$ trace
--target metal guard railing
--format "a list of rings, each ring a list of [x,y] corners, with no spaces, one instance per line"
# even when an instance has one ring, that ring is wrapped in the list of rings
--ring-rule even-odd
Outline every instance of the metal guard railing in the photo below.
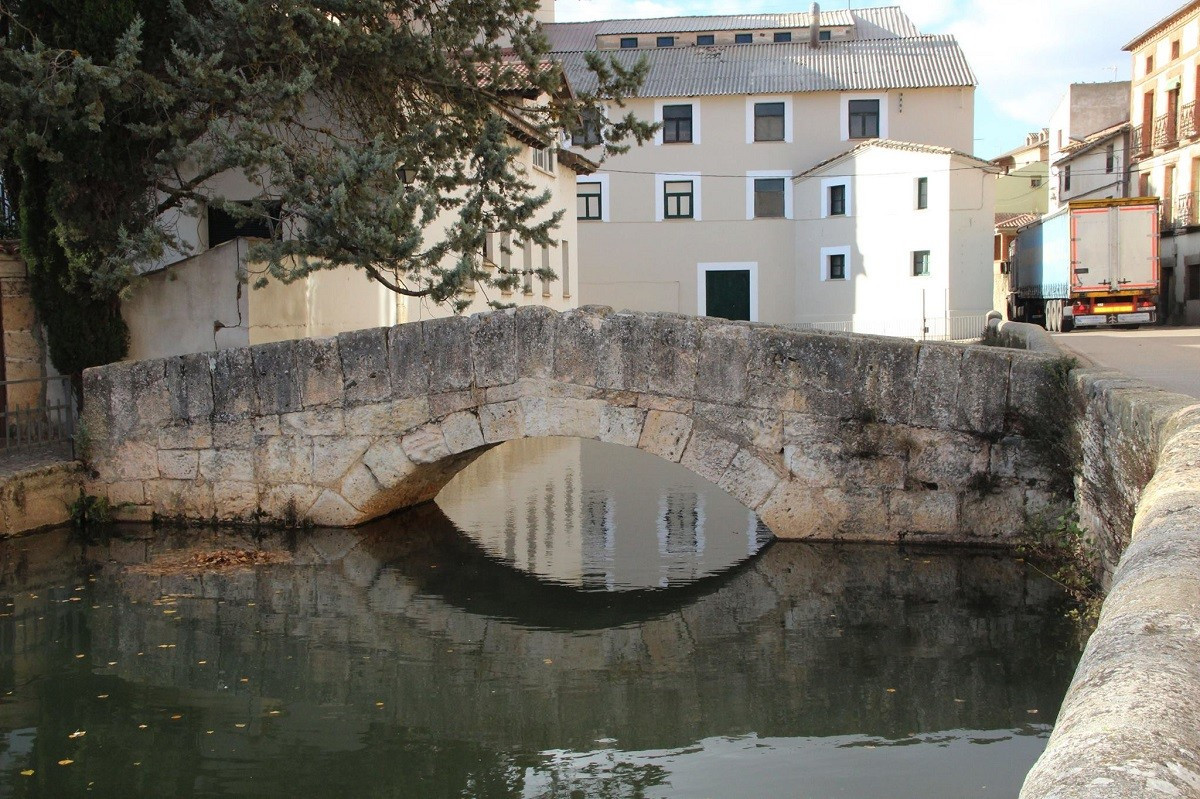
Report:
[[[794,323],[788,326],[800,329],[899,337],[920,340],[947,341],[968,341],[982,338],[986,327],[987,315],[970,315],[954,317],[930,317],[925,319],[893,320],[874,320],[870,319],[853,321],[805,322]]]
[[[18,451],[34,447],[60,443],[69,445],[74,458],[74,443],[78,420],[78,409],[70,378],[66,376],[0,381],[0,395],[3,399],[0,409],[0,452]]]

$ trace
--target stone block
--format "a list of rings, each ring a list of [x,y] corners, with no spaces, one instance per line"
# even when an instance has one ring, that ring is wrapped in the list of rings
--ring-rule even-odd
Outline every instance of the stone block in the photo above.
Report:
[[[425,358],[429,371],[429,393],[440,393],[465,390],[472,387],[474,375],[470,352],[470,323],[467,318],[455,316],[421,322]]]
[[[1025,491],[1018,487],[999,488],[986,494],[970,491],[964,493],[960,507],[960,517],[961,543],[974,543],[1007,545],[1012,543],[1024,530],[1025,516],[1024,507]]]
[[[254,446],[255,436],[255,426],[253,420],[246,418],[223,421],[213,421],[212,432],[213,447],[218,449],[235,448],[248,448]]]
[[[344,434],[345,428],[343,408],[336,407],[321,407],[292,413],[282,414],[279,419],[279,433],[285,435],[294,435],[323,436]]]
[[[658,343],[654,339],[657,315],[622,312],[610,316],[605,322],[605,342],[599,356],[606,363],[616,365],[601,381],[601,385],[626,391],[647,392],[650,388],[654,367],[652,354]],[[691,393],[680,399],[691,399]]]
[[[895,541],[888,526],[886,499],[884,492],[870,489],[850,490],[835,488],[814,489],[797,481],[783,480],[758,509],[759,516],[772,532],[781,539]]]
[[[705,403],[696,403],[692,416],[695,421],[712,427],[719,431],[726,437],[743,444],[747,444],[756,449],[773,452],[778,452],[783,446],[783,414],[777,411],[743,408]]]
[[[4,325],[9,331],[33,331],[37,326],[35,307],[31,299],[27,296],[5,295],[0,302],[2,306]]]
[[[1011,426],[1044,413],[1051,384],[1050,361],[1044,357],[1025,353],[1015,352],[1011,354],[1008,397],[1009,430],[1020,433],[1020,428]]]
[[[679,461],[680,464],[714,484],[718,484],[739,449],[738,444],[722,436],[711,428],[697,425],[693,429],[691,435]]]
[[[403,437],[402,444],[403,451],[413,463],[434,463],[445,458],[450,455],[440,426],[436,424],[428,424],[414,430]]]
[[[750,355],[750,329],[748,325],[713,323],[701,327],[701,338],[698,355],[695,396],[700,400],[731,405],[741,405],[745,400],[749,389],[747,372]]]
[[[4,352],[6,358],[35,361],[42,357],[42,350],[41,346],[35,337],[31,335],[28,328],[15,329],[10,328],[3,331]],[[10,320],[4,319],[6,324]]]
[[[171,400],[166,378],[165,362],[161,360],[134,362],[129,369],[131,395],[137,419],[137,427],[146,430],[153,430],[167,423],[171,418]]]
[[[483,437],[486,443],[495,443],[517,439],[524,437],[524,413],[519,402],[515,401],[489,403],[480,406],[478,413]]]
[[[328,486],[337,486],[352,466],[359,461],[372,443],[372,438],[365,436],[319,436],[313,438],[313,479],[315,483]]]
[[[302,408],[296,359],[296,341],[287,340],[258,345],[251,348],[256,401],[255,408],[256,413],[262,415],[277,414],[297,411]]]
[[[761,506],[780,482],[780,477],[772,468],[753,453],[742,449],[733,457],[732,461],[716,484],[748,508],[753,510]]]
[[[142,505],[122,505],[112,509],[112,521],[119,523],[130,523],[149,524],[154,520],[155,514],[154,506],[147,504]]]
[[[276,436],[267,438],[255,452],[255,477],[260,483],[276,485],[289,484],[312,484],[312,439],[298,436]]]
[[[402,398],[386,404],[370,405],[347,408],[344,412],[345,434],[369,436],[390,435],[407,431],[426,423],[430,420],[429,400],[425,397]]]
[[[361,510],[369,508],[378,500],[383,490],[370,468],[359,462],[352,467],[343,479],[339,488],[339,494],[352,505]]]
[[[648,390],[658,394],[682,398],[695,397],[700,333],[699,321],[694,317],[678,315],[659,315],[654,317],[646,353],[647,359],[644,363],[648,371],[647,380]]]
[[[891,528],[900,536],[930,537],[935,536],[942,540],[950,540],[958,531],[958,512],[959,498],[957,492],[950,490],[911,490],[892,492],[888,498],[888,511]]]
[[[120,505],[141,505],[146,503],[146,497],[144,483],[140,481],[120,481],[107,485],[105,492],[111,504],[115,506]]]
[[[639,443],[638,448],[673,462],[679,462],[689,440],[693,424],[691,419],[683,415],[660,411],[648,411]]]
[[[483,446],[485,443],[479,418],[473,413],[467,412],[461,412],[450,415],[442,421],[441,426],[447,449],[452,454],[468,451]]]
[[[337,337],[338,353],[341,361],[343,378],[343,402],[347,407],[389,400],[392,393],[389,369],[388,328],[371,328],[356,331],[340,333]]]
[[[913,425],[947,429],[952,429],[957,419],[957,394],[960,383],[960,372],[964,348],[947,344],[923,343],[919,349],[917,373],[913,394]]]
[[[1012,478],[1027,481],[1044,481],[1053,479],[1055,475],[1046,466],[1045,457],[1031,440],[1010,434],[991,445],[989,470],[994,476]]]
[[[909,484],[925,484],[936,490],[963,488],[972,483],[976,475],[989,474],[990,449],[987,442],[968,434],[948,431],[915,428],[908,431],[908,472]]]
[[[308,513],[308,520],[317,526],[344,527],[352,526],[365,520],[364,515],[350,504],[339,494],[326,488],[320,495]]]
[[[170,424],[159,429],[157,437],[157,444],[160,449],[205,449],[213,446],[212,424],[205,420],[188,423]]]
[[[198,461],[197,452],[193,450],[160,450],[157,455],[159,475],[163,478],[173,480],[194,480],[198,472]]]
[[[470,320],[470,351],[475,377],[475,385],[482,388],[513,383],[519,376],[517,357],[517,328],[515,314],[510,310],[474,315]]]
[[[407,441],[396,437],[385,437],[374,442],[362,457],[362,462],[371,472],[380,486],[390,488],[400,483],[415,471],[414,461],[410,457]],[[427,453],[438,448],[434,444],[431,448],[420,451],[414,445],[410,451],[418,454]],[[444,451],[444,442],[441,447]]]
[[[265,487],[259,494],[259,509],[270,519],[290,526],[300,524],[308,520],[310,508],[314,505],[323,489],[309,484],[285,484]]]
[[[577,437],[595,439],[599,437],[601,425],[601,416],[606,406],[601,400],[583,400],[564,398],[547,398],[527,397],[519,400],[523,413],[525,434],[530,437],[551,436]]]
[[[188,480],[161,479],[146,481],[145,486],[147,501],[158,515],[170,517],[180,517],[197,520],[210,518],[216,513],[211,487]]]
[[[165,370],[172,418],[179,421],[207,421],[214,409],[212,356],[208,352],[165,359]]]
[[[550,379],[554,373],[556,331],[560,314],[542,306],[524,306],[516,310],[514,316],[516,328],[516,352],[519,377],[527,378]]]
[[[429,417],[434,418],[441,418],[464,410],[476,408],[483,399],[483,392],[476,390],[464,390],[430,395],[428,399],[429,403]]]
[[[298,381],[302,407],[307,408],[324,405],[339,405],[343,403],[344,386],[341,359],[337,337],[301,339],[297,341],[295,354],[298,371]]]
[[[200,475],[206,480],[213,483],[224,482],[252,482],[255,478],[255,458],[250,450],[228,449],[205,450],[198,453],[198,466]]]
[[[110,459],[95,464],[103,477],[113,476],[110,482],[121,480],[151,480],[159,477],[158,469],[157,448],[154,444],[136,441],[128,441],[117,446]]]
[[[605,385],[601,379],[604,364],[602,362],[605,338],[605,316],[578,310],[572,310],[560,315],[555,331],[554,378],[562,382],[595,387]]]
[[[422,322],[412,322],[391,327],[387,333],[389,361],[389,370],[393,397],[398,399],[424,396],[429,392],[430,376],[430,362],[426,358],[422,333]]]
[[[980,347],[967,347],[962,356],[957,396],[957,411],[954,425],[959,429],[988,434],[1000,433],[1005,427],[1008,399],[1008,387],[1011,365],[1010,359],[1004,348]]]
[[[215,513],[218,519],[224,521],[249,521],[254,519],[259,508],[259,494],[257,484],[251,481],[219,481],[213,484],[213,493]]]
[[[250,348],[218,350],[213,357],[213,370],[214,420],[232,420],[246,417],[253,413],[256,405],[254,371]]]
[[[251,424],[255,438],[260,439],[268,437],[281,435],[281,429],[279,416],[275,415],[265,415],[255,417],[251,420]]]
[[[858,391],[864,407],[872,410],[876,419],[883,422],[898,423],[908,423],[912,417],[914,397],[913,388],[918,368],[919,346],[915,341],[877,337],[859,337],[856,342],[854,367],[859,385]]]
[[[618,444],[631,447],[636,447],[641,436],[642,428],[647,412],[637,408],[606,405],[602,411],[599,434],[599,440],[609,443]]]

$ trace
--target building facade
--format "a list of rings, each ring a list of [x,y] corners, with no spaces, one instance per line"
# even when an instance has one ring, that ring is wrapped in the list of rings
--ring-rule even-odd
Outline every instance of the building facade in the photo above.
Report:
[[[906,275],[909,243],[892,237],[893,225],[868,230],[868,215],[851,213],[837,224],[828,223],[828,198],[813,168],[836,157],[839,171],[849,175],[843,200],[848,208],[872,208],[872,196],[854,196],[874,183],[859,181],[858,169],[895,176],[914,192],[918,177],[928,178],[932,198],[945,186],[970,183],[931,171],[931,155],[885,147],[857,150],[865,141],[890,140],[942,147],[943,169],[963,169],[989,181],[994,170],[981,162],[948,164],[972,149],[975,78],[953,37],[921,35],[898,7],[827,12],[597,21],[544,26],[572,84],[585,91],[595,83],[586,65],[587,53],[599,51],[630,67],[644,58],[649,70],[640,92],[623,110],[664,125],[653,142],[608,159],[597,173],[579,178],[580,291],[583,303],[780,322],[818,322],[857,319],[866,306],[868,255],[879,256],[859,245],[875,235],[895,245],[889,255]],[[982,269],[984,292],[953,311],[984,311],[990,307],[990,236],[992,209],[987,204],[983,238],[971,231],[959,246],[960,230],[947,228],[929,255],[950,274]],[[845,286],[828,285],[826,250],[849,246]],[[993,191],[971,187],[976,202],[992,203]],[[578,141],[589,155],[600,150],[599,140]],[[915,195],[906,189],[905,204],[915,203]]]
[[[1049,210],[1049,129],[1044,129],[1027,134],[1025,143],[993,159],[992,163],[1001,170],[996,180],[996,214],[1045,213]]]
[[[1162,295],[1161,311],[1168,320],[1200,324],[1200,201],[1200,124],[1197,113],[1200,96],[1200,2],[1189,2],[1130,41],[1123,49],[1131,54],[1133,75],[1130,101],[1131,131],[1130,191],[1143,196],[1156,196],[1162,199],[1161,214],[1163,237],[1160,247]]]

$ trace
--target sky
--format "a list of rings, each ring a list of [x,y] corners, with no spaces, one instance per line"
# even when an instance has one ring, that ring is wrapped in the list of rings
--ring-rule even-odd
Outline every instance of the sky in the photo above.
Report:
[[[922,32],[955,35],[977,77],[975,154],[989,159],[1024,143],[1026,133],[1047,126],[1051,114],[1071,83],[1129,80],[1132,55],[1120,49],[1130,40],[1183,5],[1183,0],[928,0],[828,0],[820,5],[825,9],[859,8],[880,5],[900,5]],[[561,21],[682,15],[808,11],[810,0],[702,0],[698,2],[678,2],[674,0],[556,0],[556,20]]]

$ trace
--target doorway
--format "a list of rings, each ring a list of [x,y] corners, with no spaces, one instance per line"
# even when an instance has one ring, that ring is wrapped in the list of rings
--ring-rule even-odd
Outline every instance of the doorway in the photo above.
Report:
[[[710,263],[698,265],[698,311],[702,315],[734,320],[757,321],[757,263]]]

